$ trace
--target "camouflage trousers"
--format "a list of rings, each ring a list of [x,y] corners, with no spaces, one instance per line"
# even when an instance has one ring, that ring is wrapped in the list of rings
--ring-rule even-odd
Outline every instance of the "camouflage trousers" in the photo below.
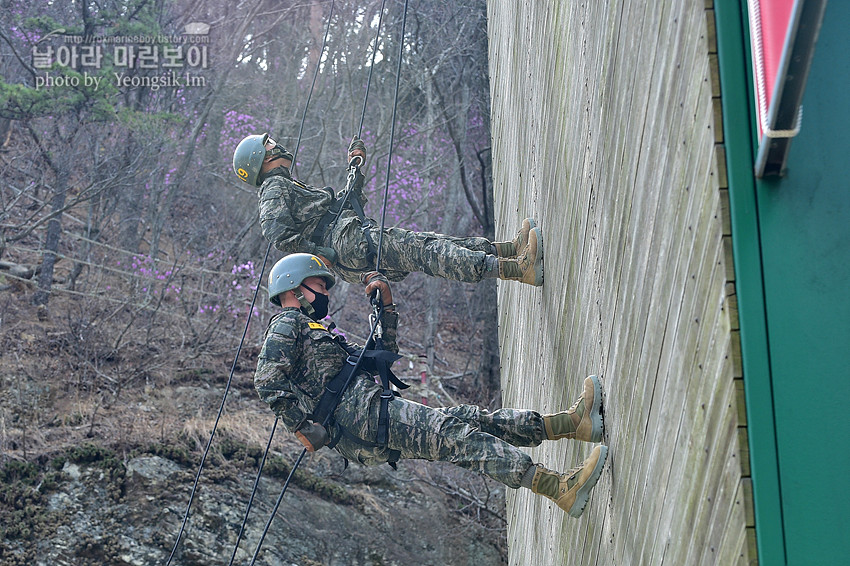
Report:
[[[389,403],[389,438],[387,447],[372,446],[376,437],[380,396],[362,382],[353,386],[335,414],[338,424],[347,430],[335,448],[348,459],[366,465],[374,465],[387,462],[391,450],[399,450],[401,459],[420,459],[449,462],[469,470],[480,472],[514,489],[519,488],[522,476],[532,464],[531,458],[516,447],[531,447],[539,445],[546,437],[542,418],[539,413],[529,410],[504,408],[493,412],[469,404],[443,408],[433,408],[399,397]],[[358,412],[354,407],[359,399],[365,402]]]
[[[400,281],[412,272],[422,272],[429,275],[462,282],[477,283],[483,279],[486,255],[491,252],[491,241],[482,237],[459,238],[431,232],[415,232],[399,228],[384,228],[382,241],[379,225],[369,229],[370,238],[376,247],[381,240],[381,269],[390,281]],[[336,265],[332,267],[343,279],[351,283],[358,283],[360,273],[375,270],[375,258],[368,258],[369,247],[358,218],[350,216],[342,219],[325,237],[325,244],[335,250],[338,256]]]

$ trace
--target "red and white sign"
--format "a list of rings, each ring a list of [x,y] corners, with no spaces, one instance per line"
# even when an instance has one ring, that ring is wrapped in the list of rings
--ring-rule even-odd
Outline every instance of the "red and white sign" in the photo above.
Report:
[[[794,6],[794,0],[748,0],[755,89],[756,93],[759,139],[769,130],[768,113],[773,96],[779,67]]]

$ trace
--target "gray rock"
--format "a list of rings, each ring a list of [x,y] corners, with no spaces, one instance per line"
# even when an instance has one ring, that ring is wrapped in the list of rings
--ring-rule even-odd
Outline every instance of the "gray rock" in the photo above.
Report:
[[[467,515],[456,510],[457,502],[426,482],[418,481],[421,467],[443,465],[403,462],[398,471],[353,466],[340,476],[341,463],[316,458],[314,470],[302,464],[302,470],[314,473],[337,470],[331,477],[353,495],[354,505],[340,505],[291,484],[264,540],[257,564],[311,566],[480,566],[505,564],[502,547],[504,531],[489,530]],[[65,464],[57,489],[47,495],[45,509],[59,525],[37,543],[37,566],[134,565],[165,564],[182,523],[195,472],[161,456],[140,456],[125,462],[123,476],[93,464]],[[209,480],[202,476],[185,533],[172,566],[228,565],[234,549],[256,471],[247,468],[231,477],[216,469]],[[263,477],[260,482],[246,529],[236,555],[235,564],[249,563],[284,482],[277,478]],[[481,481],[478,475],[468,474],[467,481]],[[497,493],[497,513],[504,500]],[[17,543],[5,546],[14,550]]]

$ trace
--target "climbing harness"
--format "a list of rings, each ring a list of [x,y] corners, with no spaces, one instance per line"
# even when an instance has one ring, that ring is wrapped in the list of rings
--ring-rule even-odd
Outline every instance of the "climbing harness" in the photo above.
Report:
[[[351,365],[352,353],[347,360],[346,367],[326,386],[326,390],[313,412],[314,416],[319,409],[326,413],[320,424],[327,428],[332,416],[333,410],[344,392],[362,367],[363,361],[367,356],[367,352],[375,352],[364,347],[359,352],[355,361]],[[258,556],[264,540],[294,474],[307,452],[305,447],[293,465],[268,519],[251,560],[250,566],[254,565]],[[374,308],[375,317],[371,317],[369,340],[376,335],[376,331],[379,327],[383,308],[379,291],[376,297]],[[400,453],[396,452],[389,457],[394,458],[392,466],[398,459]],[[329,396],[325,403],[325,408],[319,407],[325,397],[325,393]],[[391,356],[397,355],[384,351]],[[354,436],[349,434],[346,438],[351,438]],[[361,444],[365,441],[358,439]],[[334,443],[338,442],[338,437]]]
[[[357,162],[362,160],[358,155],[349,162],[346,188],[339,193],[320,220],[310,238],[312,242],[318,246],[324,246],[324,240],[329,231],[332,231],[345,210],[352,210],[359,218],[363,232],[363,237],[367,244],[366,260],[370,264],[375,260],[377,253],[375,244],[371,236],[370,230],[374,227],[374,223],[365,214],[363,207],[362,189],[365,178],[360,170],[360,166]],[[357,271],[338,264],[333,267],[353,272]]]
[[[364,348],[357,348],[342,341],[337,342],[349,354],[346,363],[337,375],[328,383],[311,416],[313,422],[327,423],[326,428],[335,427],[339,430],[326,447],[334,448],[342,436],[359,445],[372,448],[385,448],[388,441],[388,404],[397,394],[390,385],[402,390],[410,387],[398,379],[390,368],[401,356],[383,348],[380,322],[383,308],[376,305],[370,318],[371,324],[375,329],[375,342],[370,340]],[[379,376],[382,387],[376,442],[366,441],[352,434],[334,420],[333,414],[347,388],[358,371]],[[398,451],[391,450],[388,462],[395,470],[399,455]]]

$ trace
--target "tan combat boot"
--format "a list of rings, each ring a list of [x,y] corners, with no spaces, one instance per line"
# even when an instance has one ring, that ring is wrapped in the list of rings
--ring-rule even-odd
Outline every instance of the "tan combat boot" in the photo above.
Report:
[[[589,458],[579,466],[563,474],[559,474],[538,465],[532,480],[532,491],[553,500],[559,507],[573,517],[580,517],[587,503],[591,491],[598,481],[607,458],[608,446],[598,445],[594,449]]]
[[[500,242],[492,242],[496,252],[496,256],[504,258],[511,258],[516,257],[521,254],[527,245],[530,230],[536,227],[536,222],[531,218],[526,218],[523,222],[521,227],[512,241]]]
[[[529,231],[527,245],[524,252],[517,258],[498,258],[499,278],[505,280],[514,280],[540,287],[543,283],[543,255],[542,232],[538,226]]]
[[[555,414],[543,416],[544,426],[548,440],[559,440],[565,438],[574,439],[587,442],[598,442],[602,439],[603,423],[601,412],[601,384],[597,376],[592,375],[584,379],[584,392],[568,410]]]

